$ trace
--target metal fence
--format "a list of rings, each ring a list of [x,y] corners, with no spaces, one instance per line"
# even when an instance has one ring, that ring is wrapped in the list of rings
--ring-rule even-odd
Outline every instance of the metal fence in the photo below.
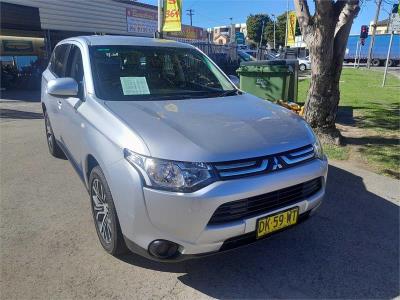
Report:
[[[226,74],[236,74],[236,70],[237,70],[240,64],[239,58],[237,53],[237,49],[236,45],[219,45],[211,43],[205,42],[191,42],[192,45],[198,48],[210,57]]]
[[[212,43],[207,41],[201,40],[194,40],[178,38],[167,37],[168,39],[172,39],[181,42],[187,43],[192,45],[198,48],[207,55],[228,75],[232,74],[236,74],[236,71],[240,65],[240,61],[237,52],[237,48],[236,44],[230,45],[220,45]]]

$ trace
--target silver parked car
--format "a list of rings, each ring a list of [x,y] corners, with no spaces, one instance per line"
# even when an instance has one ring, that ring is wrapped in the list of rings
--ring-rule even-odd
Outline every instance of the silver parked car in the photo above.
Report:
[[[223,251],[258,240],[298,223],[309,216],[320,204],[324,195],[327,172],[327,161],[318,140],[304,120],[288,110],[238,90],[229,79],[208,57],[191,45],[165,40],[115,36],[85,36],[63,40],[56,46],[47,69],[43,72],[41,97],[45,121],[46,135],[50,153],[57,157],[66,156],[77,171],[90,195],[93,217],[99,239],[105,250],[114,255],[122,254],[127,249],[156,260],[178,260]]]
[[[299,58],[297,59],[299,64],[299,70],[302,71],[310,70],[311,68],[311,60],[310,62],[309,57],[304,57],[306,58]]]

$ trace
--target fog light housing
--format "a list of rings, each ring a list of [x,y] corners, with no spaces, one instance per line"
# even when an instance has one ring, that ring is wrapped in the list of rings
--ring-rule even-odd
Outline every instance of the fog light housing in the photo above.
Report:
[[[151,242],[148,249],[149,253],[153,256],[160,259],[168,259],[173,258],[179,255],[180,254],[178,250],[179,249],[179,245],[173,242],[165,240],[156,240],[152,242]]]

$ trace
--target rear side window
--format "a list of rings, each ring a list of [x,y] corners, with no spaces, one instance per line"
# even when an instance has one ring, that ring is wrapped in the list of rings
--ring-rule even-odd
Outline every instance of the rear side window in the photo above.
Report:
[[[70,45],[64,44],[58,46],[54,49],[50,64],[50,70],[58,77],[64,77],[65,71],[65,65],[67,54]]]

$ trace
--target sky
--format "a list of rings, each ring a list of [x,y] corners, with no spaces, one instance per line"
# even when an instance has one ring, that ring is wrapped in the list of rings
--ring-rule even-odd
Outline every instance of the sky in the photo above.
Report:
[[[229,18],[232,17],[232,22],[237,23],[245,23],[248,15],[252,14],[263,13],[279,15],[286,11],[287,4],[287,0],[183,0],[183,24],[190,24],[190,20],[186,13],[187,9],[194,9],[193,25],[206,28],[230,24]],[[352,27],[351,34],[359,34],[361,25],[368,25],[374,19],[376,8],[375,0],[363,0],[361,10]],[[397,3],[397,0],[383,0],[379,20],[388,19],[388,14],[391,10],[393,3]],[[157,0],[138,0],[140,2],[157,5]],[[294,7],[293,0],[289,0],[289,9],[293,11]],[[309,0],[310,9],[314,4],[314,0]]]

